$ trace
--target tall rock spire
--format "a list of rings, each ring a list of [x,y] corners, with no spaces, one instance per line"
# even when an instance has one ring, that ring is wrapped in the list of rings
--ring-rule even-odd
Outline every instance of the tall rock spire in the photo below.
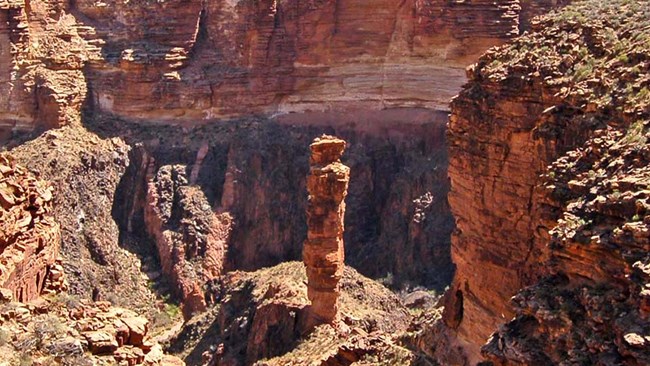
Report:
[[[347,194],[350,172],[350,168],[341,163],[340,159],[346,146],[346,142],[333,136],[322,135],[311,144],[310,174],[307,181],[307,186],[309,194],[308,215],[308,236],[303,249],[303,257],[306,268],[308,280],[308,296],[311,303],[310,314],[310,325],[315,325],[335,322],[338,310],[339,282],[342,277],[344,269],[344,246],[343,239],[345,204],[344,200]]]

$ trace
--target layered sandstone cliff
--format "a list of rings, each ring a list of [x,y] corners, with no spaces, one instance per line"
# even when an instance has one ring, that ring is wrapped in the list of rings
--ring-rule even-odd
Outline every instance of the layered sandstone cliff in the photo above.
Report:
[[[480,348],[490,339],[482,354],[497,364],[518,365],[576,363],[605,363],[644,364],[648,362],[646,338],[648,330],[645,297],[647,283],[646,264],[648,248],[647,189],[649,90],[648,67],[647,2],[587,1],[533,24],[532,33],[487,53],[469,72],[470,82],[453,102],[449,127],[451,192],[448,197],[459,228],[452,238],[452,255],[458,269],[446,304],[444,321],[453,343],[470,364],[482,359]],[[449,354],[449,350],[437,349],[438,355]],[[496,335],[489,336],[506,322]]]
[[[297,2],[112,1],[99,3],[94,1],[8,0],[0,4],[1,15],[8,20],[1,31],[6,40],[0,67],[9,75],[1,101],[0,134],[43,129],[79,122],[83,105],[87,107],[84,121],[95,128],[104,122],[98,115],[110,114],[151,123],[183,123],[194,125],[228,116],[315,110],[372,109],[419,106],[442,109],[464,80],[463,68],[480,52],[515,35],[529,19],[525,9],[545,9],[556,4],[546,1],[512,1],[459,3],[414,1],[392,2],[329,1]],[[351,230],[346,234],[351,248],[350,262],[372,276],[445,286],[451,272],[447,242],[452,225],[445,197],[447,187],[440,121],[417,109],[414,116],[401,109],[392,109],[395,113],[387,118],[382,112],[343,114],[349,121],[347,127],[334,127],[356,139],[351,161],[360,167],[352,178]],[[189,186],[198,183],[217,215],[231,214],[238,224],[230,231],[229,223],[215,223],[216,232],[199,221],[199,225],[150,220],[152,237],[166,230],[174,238],[161,246],[161,258],[180,258],[172,249],[191,242],[198,251],[189,250],[183,269],[189,278],[213,278],[201,265],[185,265],[204,255],[204,233],[212,232],[210,263],[228,269],[255,269],[298,257],[306,226],[299,218],[306,202],[294,197],[293,182],[301,181],[305,167],[283,168],[268,161],[290,160],[299,148],[269,144],[265,136],[240,137],[249,131],[246,123],[232,142],[210,144],[204,165],[217,164],[213,176],[197,168],[187,172]],[[146,188],[139,181],[131,187],[125,172],[127,147],[118,139],[107,140],[84,133],[68,140],[77,127],[66,130],[60,142],[57,133],[46,135],[18,150],[23,161],[35,159],[43,173],[73,198],[60,200],[57,210],[64,227],[63,241],[67,272],[73,272],[72,292],[119,299],[127,278],[137,278],[139,294],[151,300],[138,269],[140,258],[145,269],[155,266],[151,250],[138,235],[121,235],[113,221],[142,216]],[[329,131],[339,116],[310,116],[281,122],[291,125],[313,125],[319,119],[328,121],[312,131],[307,127],[290,136],[292,141]],[[200,150],[191,132],[185,131],[180,146],[191,145],[181,163],[192,166]],[[204,301],[195,285],[182,285],[195,299],[200,309]],[[178,162],[153,153],[157,168]],[[148,144],[158,137],[141,138],[136,131],[128,142]],[[197,191],[187,201],[203,205],[202,193]],[[109,128],[99,134],[111,137],[126,131]],[[201,183],[206,176],[216,179],[214,189]],[[129,219],[122,234],[142,221]],[[171,149],[157,145],[154,149],[169,157]],[[268,147],[257,152],[255,144],[262,139]],[[136,193],[133,205],[121,194]],[[423,95],[423,83],[437,87]],[[223,258],[225,237],[231,254]],[[122,206],[136,207],[123,213]],[[39,148],[54,154],[39,154]],[[413,266],[414,258],[425,259]]]
[[[84,100],[92,111],[150,123],[180,123],[195,124],[228,116],[347,109],[380,109],[396,107],[422,107],[446,110],[449,98],[457,92],[465,81],[463,69],[489,47],[519,34],[533,16],[565,1],[525,1],[513,0],[458,2],[409,0],[399,1],[320,0],[311,2],[266,0],[260,2],[179,0],[159,2],[113,0],[100,3],[88,0],[65,2],[50,0],[5,0],[0,6],[4,26],[0,31],[7,46],[0,57],[0,67],[4,73],[0,126],[6,138],[13,131],[26,131],[78,121]]]
[[[0,156],[0,287],[9,291],[16,301],[26,302],[37,298],[45,289],[52,270],[58,257],[61,239],[60,227],[52,215],[53,190],[50,184],[33,176],[24,168],[15,164],[10,157]]]
[[[307,179],[307,189],[309,193],[309,200],[307,212],[308,231],[307,236],[303,249],[303,259],[306,269],[308,281],[307,285],[308,297],[311,302],[311,306],[309,311],[315,325],[323,323],[328,324],[333,324],[338,314],[338,304],[340,293],[339,283],[343,274],[344,264],[344,245],[343,240],[344,226],[345,204],[350,176],[350,169],[341,163],[340,159],[344,151],[346,144],[343,140],[330,136],[324,135],[317,139],[311,144],[310,173]]]

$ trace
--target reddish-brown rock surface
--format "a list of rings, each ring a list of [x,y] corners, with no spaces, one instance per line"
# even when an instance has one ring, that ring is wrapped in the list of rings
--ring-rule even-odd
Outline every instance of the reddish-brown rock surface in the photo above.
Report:
[[[206,309],[205,284],[223,274],[232,221],[228,213],[219,214],[214,212],[199,186],[189,185],[186,166],[164,166],[153,176],[154,159],[149,157],[148,166],[147,201],[144,208],[144,219],[147,232],[155,242],[160,259],[162,273],[171,280],[174,292],[180,297],[185,317],[189,318],[192,314]],[[200,162],[194,166],[200,167]]]
[[[121,180],[129,163],[129,147],[120,138],[102,138],[75,124],[50,131],[11,150],[11,155],[21,164],[30,168],[52,184],[56,193],[53,198],[52,213],[61,228],[61,257],[69,287],[69,293],[87,298],[110,300],[124,306],[144,312],[157,311],[152,304],[156,298],[147,285],[149,278],[142,272],[154,272],[146,257],[137,257],[138,250],[144,250],[140,241],[130,241],[122,235],[113,211],[121,204],[122,187]]]
[[[49,0],[37,1],[13,0],[0,1],[0,37],[3,46],[0,52],[0,120],[0,140],[11,136],[12,131],[55,128],[65,124],[81,121],[81,108],[86,98],[87,88],[86,79],[82,70],[87,60],[93,56],[98,57],[97,48],[92,47],[79,36],[79,24],[74,16],[65,11],[66,7],[61,2]]]
[[[449,129],[451,190],[448,198],[458,226],[452,238],[452,257],[458,268],[445,306],[445,325],[451,333],[435,351],[458,363],[474,363],[481,360],[481,347],[490,339],[482,353],[497,364],[518,365],[626,363],[632,365],[648,363],[648,354],[633,342],[648,335],[648,323],[642,309],[644,288],[648,284],[646,269],[648,244],[647,209],[647,178],[648,60],[647,36],[640,36],[647,28],[647,2],[614,2],[586,1],[533,25],[532,32],[511,44],[489,52],[469,72],[470,82],[453,102]]]
[[[401,303],[397,296],[378,283],[362,276],[350,267],[344,268],[340,283],[339,313],[340,319],[350,330],[350,337],[341,336],[341,331],[328,324],[320,325],[308,332],[309,304],[306,271],[302,262],[289,262],[252,272],[233,271],[225,275],[214,295],[221,304],[189,320],[171,344],[170,351],[183,356],[188,365],[206,364],[211,366],[270,365],[338,365],[337,361],[359,360],[365,357],[384,360],[388,365],[399,365],[401,360],[412,360],[416,357],[399,345],[398,337],[408,326],[409,312]]]
[[[339,283],[343,274],[344,264],[344,244],[343,240],[344,226],[345,204],[350,175],[350,168],[341,163],[340,159],[345,149],[346,142],[331,136],[324,135],[311,143],[310,174],[307,179],[307,188],[309,195],[307,214],[308,231],[303,250],[303,259],[306,268],[308,281],[308,296],[311,303],[310,314],[314,319],[314,324],[327,323],[331,324],[336,320],[338,309],[338,299],[340,295]]]
[[[59,251],[61,239],[60,227],[54,220],[52,212],[53,190],[50,184],[33,176],[24,168],[15,164],[10,157],[0,156],[0,287],[8,289],[12,292],[14,300],[25,302],[37,298],[45,288],[50,271],[55,264]]]
[[[100,3],[89,0],[66,2],[51,0],[6,0],[0,4],[0,16],[4,25],[0,33],[8,46],[0,55],[0,69],[5,71],[0,102],[0,126],[6,138],[12,130],[21,131],[51,127],[77,121],[83,101],[96,112],[114,114],[127,119],[156,123],[199,123],[229,116],[348,109],[380,109],[396,107],[422,107],[446,110],[448,101],[465,81],[463,69],[489,47],[519,34],[531,16],[565,1],[526,1],[512,0],[459,2],[407,0],[403,1],[319,0],[310,2],[265,0],[260,2],[179,0],[152,3],[148,2],[113,0]]]
[[[124,135],[134,135],[145,142],[137,145],[130,156],[130,165],[121,182],[124,202],[117,198],[113,216],[120,219],[124,232],[139,236],[145,231],[153,240],[137,237],[139,248],[149,248],[160,256],[160,266],[179,298],[187,298],[191,293],[200,309],[210,300],[202,294],[207,289],[205,284],[225,272],[233,270],[254,270],[301,258],[307,231],[307,179],[310,155],[309,145],[313,138],[322,134],[326,127],[305,128],[258,119],[251,121],[236,121],[179,132],[175,127],[146,127],[146,134],[125,129]],[[371,113],[354,128],[343,125],[332,131],[352,141],[346,150],[346,162],[353,166],[347,203],[345,240],[348,250],[347,262],[365,275],[376,278],[391,276],[395,288],[410,281],[442,289],[447,285],[452,273],[449,252],[449,237],[453,224],[447,203],[446,154],[444,150],[444,122],[427,111],[394,111],[380,113],[376,118],[388,120],[377,124]],[[342,115],[324,117],[342,120]],[[144,272],[154,272],[150,265]]]
[[[41,298],[37,301],[25,304],[13,303],[4,303],[0,312],[1,323],[0,329],[6,340],[1,346],[0,361],[7,364],[15,364],[25,360],[42,365],[82,365],[88,362],[99,364],[116,365],[183,366],[184,362],[176,357],[164,354],[162,347],[149,333],[149,321],[130,310],[112,306],[109,302],[95,302],[83,300],[62,293]]]

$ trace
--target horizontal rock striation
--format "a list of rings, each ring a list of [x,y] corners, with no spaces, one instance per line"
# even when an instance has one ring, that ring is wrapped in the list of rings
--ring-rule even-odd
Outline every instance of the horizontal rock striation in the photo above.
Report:
[[[349,109],[381,109],[399,107],[421,107],[446,110],[448,102],[466,80],[462,70],[488,48],[518,35],[533,15],[558,5],[564,1],[526,1],[510,0],[461,2],[408,0],[400,1],[321,0],[309,2],[264,0],[259,2],[179,0],[156,2],[109,0],[100,4],[89,0],[70,2],[35,0],[26,5],[23,0],[11,0],[0,3],[0,16],[7,21],[0,33],[11,47],[0,53],[0,68],[9,79],[2,82],[6,92],[0,101],[0,126],[6,138],[11,132],[53,127],[79,120],[82,103],[86,100],[91,113],[105,113],[148,123],[196,124],[221,118],[244,115]]]
[[[53,190],[50,184],[33,176],[24,168],[15,164],[10,157],[0,156],[0,287],[10,290],[15,301],[26,302],[35,299],[45,290],[50,273],[56,262],[60,247],[61,235],[59,224],[54,220],[52,212]]]
[[[449,127],[451,192],[448,197],[459,228],[452,238],[452,256],[458,270],[446,302],[444,321],[468,363],[478,362],[484,356],[497,365],[584,363],[593,364],[613,362],[633,365],[647,363],[647,351],[642,351],[648,327],[643,295],[648,282],[644,269],[649,242],[646,216],[648,93],[647,36],[641,36],[650,21],[641,9],[649,3],[587,1],[532,24],[532,33],[515,40],[512,44],[489,52],[469,71],[470,83],[453,103]]]

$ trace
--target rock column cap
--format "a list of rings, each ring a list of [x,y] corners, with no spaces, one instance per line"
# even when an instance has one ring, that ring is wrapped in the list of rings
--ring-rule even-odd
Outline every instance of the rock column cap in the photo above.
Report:
[[[316,138],[310,146],[311,150],[311,165],[325,165],[339,161],[346,147],[346,143],[345,141],[330,135],[323,135],[320,137]]]

